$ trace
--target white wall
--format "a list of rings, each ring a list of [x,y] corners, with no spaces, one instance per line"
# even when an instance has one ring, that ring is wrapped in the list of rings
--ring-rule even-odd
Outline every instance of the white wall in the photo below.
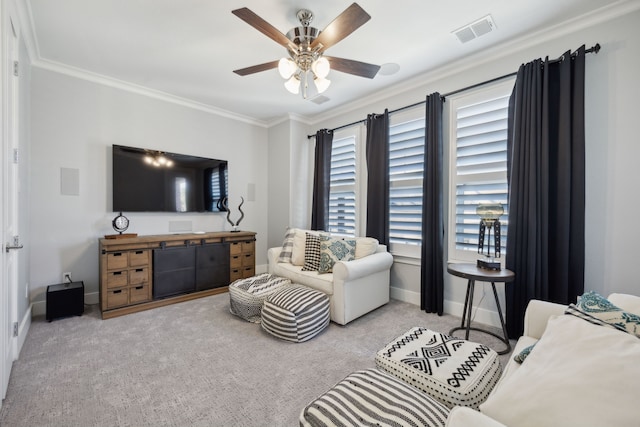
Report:
[[[287,120],[269,128],[269,188],[268,192],[269,204],[269,248],[281,245],[287,227],[310,228],[310,210],[311,202],[309,189],[313,184],[311,173],[309,167],[310,157],[313,153],[313,139],[306,138],[309,131],[309,126],[296,120]]]
[[[98,283],[98,239],[106,234],[112,234],[111,221],[114,216],[111,206],[111,145],[116,144],[154,149],[228,160],[230,204],[233,221],[239,216],[237,209],[241,196],[247,197],[248,184],[255,184],[255,201],[246,201],[243,207],[246,215],[239,228],[257,232],[256,264],[266,264],[268,187],[267,164],[268,133],[265,128],[230,119],[34,67],[32,71],[31,106],[31,168],[30,215],[31,253],[31,300],[42,301],[47,285],[61,282],[61,272],[70,271],[74,280],[83,280],[89,300],[97,301]],[[141,234],[168,234],[170,221],[192,221],[192,230],[215,231],[231,229],[223,214],[149,214],[124,212],[130,219],[129,232]],[[60,168],[70,168],[79,170],[79,196],[60,195]]]
[[[587,150],[586,249],[585,288],[606,295],[611,292],[640,293],[640,284],[634,266],[640,234],[636,218],[640,205],[640,199],[635,197],[637,184],[640,180],[640,169],[637,165],[640,154],[636,128],[637,103],[640,98],[640,85],[637,78],[640,67],[640,12],[636,11],[606,22],[593,23],[599,17],[591,17],[592,22],[575,22],[572,30],[558,29],[489,50],[411,80],[404,85],[369,98],[357,104],[338,109],[315,123],[311,129],[332,128],[365,118],[368,113],[381,113],[386,107],[391,110],[420,101],[433,92],[445,93],[516,71],[520,65],[539,57],[556,57],[583,44],[589,47],[599,42],[603,48],[599,54],[586,56],[586,146]],[[392,295],[411,302],[419,301],[420,277],[419,266],[412,262],[405,264],[396,260],[392,273]],[[445,311],[460,314],[464,299],[466,287],[463,280],[445,275]],[[477,290],[476,302],[486,293],[476,319],[486,323],[499,324],[490,288]],[[504,294],[501,286],[500,293],[504,311]],[[449,150],[445,135],[445,154]]]
[[[290,225],[289,207],[291,198],[290,185],[291,168],[290,139],[290,122],[287,120],[269,129],[268,158],[269,167],[268,206],[269,230],[273,231],[270,233],[267,246],[270,247],[281,245],[286,228]],[[281,233],[275,233],[277,229]]]

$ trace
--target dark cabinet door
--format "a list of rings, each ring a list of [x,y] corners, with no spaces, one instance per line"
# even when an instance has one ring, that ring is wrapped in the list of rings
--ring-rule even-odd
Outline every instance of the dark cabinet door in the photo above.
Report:
[[[192,246],[158,249],[153,251],[153,295],[154,299],[162,298],[179,294],[192,292],[196,290],[195,281],[196,249]]]
[[[197,291],[226,286],[229,284],[230,271],[229,262],[229,243],[215,243],[196,246],[196,289]]]

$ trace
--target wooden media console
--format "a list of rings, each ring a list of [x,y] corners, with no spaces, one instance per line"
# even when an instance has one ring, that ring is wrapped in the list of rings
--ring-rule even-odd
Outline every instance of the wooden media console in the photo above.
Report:
[[[255,275],[255,232],[241,231],[237,232],[220,232],[156,235],[114,239],[103,238],[99,240],[100,262],[100,307],[103,319],[114,317],[224,292],[228,291],[228,285],[235,280]]]

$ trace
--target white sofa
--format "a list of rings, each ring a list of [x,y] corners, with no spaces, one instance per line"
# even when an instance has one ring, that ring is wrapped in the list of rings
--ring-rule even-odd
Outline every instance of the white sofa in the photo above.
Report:
[[[625,426],[640,425],[637,406],[637,397],[640,393],[640,338],[608,327],[603,327],[564,313],[567,306],[532,299],[526,310],[523,336],[517,342],[513,355],[517,355],[529,345],[537,344],[521,365],[511,358],[496,386],[478,412],[468,408],[456,407],[450,412],[446,427],[495,427],[552,426]],[[640,297],[623,294],[612,294],[606,299],[626,312],[640,316]]]
[[[376,252],[361,258],[345,262],[339,261],[334,264],[332,273],[320,274],[316,271],[302,271],[302,267],[288,262],[277,262],[282,248],[276,247],[268,249],[268,273],[288,278],[293,282],[302,284],[325,293],[330,296],[330,317],[333,322],[344,325],[361,316],[389,302],[390,282],[390,270],[393,260],[385,245],[378,245]]]
[[[586,292],[578,303],[567,306],[534,300],[529,303],[525,315],[524,335],[517,342],[514,352],[496,385],[477,411],[468,407],[457,406],[450,410],[409,382],[376,369],[355,372],[303,409],[300,416],[300,425],[354,425],[353,419],[365,420],[366,425],[423,425],[443,427],[604,427],[639,426],[638,398],[640,389],[640,297],[623,294],[612,294],[606,299],[592,292]],[[512,358],[518,354],[520,364]]]

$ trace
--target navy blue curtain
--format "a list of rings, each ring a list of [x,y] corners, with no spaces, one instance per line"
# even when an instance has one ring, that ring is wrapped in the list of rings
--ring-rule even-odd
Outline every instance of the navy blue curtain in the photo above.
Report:
[[[444,231],[443,208],[443,143],[442,122],[443,100],[438,92],[428,95],[426,100],[423,191],[422,216],[421,278],[421,309],[427,312],[442,315],[443,311],[443,277],[444,273],[443,252]]]
[[[366,235],[375,238],[382,244],[388,245],[389,233],[389,118],[388,109],[382,114],[368,114],[366,122],[367,135],[366,140],[367,180],[367,226]]]
[[[333,135],[333,130],[322,129],[316,132],[315,141],[315,156],[314,177],[312,201],[311,230],[326,230],[329,213],[330,176],[331,162],[331,158]]]
[[[565,304],[573,302],[584,292],[585,161],[584,100],[585,50],[583,45],[576,53],[567,52],[560,61],[538,60],[522,65],[518,71],[515,86],[510,100],[508,129],[509,229],[507,244],[506,267],[515,273],[515,281],[505,286],[507,329],[510,337],[515,338],[522,334],[524,321],[524,312],[529,301],[533,298]]]

